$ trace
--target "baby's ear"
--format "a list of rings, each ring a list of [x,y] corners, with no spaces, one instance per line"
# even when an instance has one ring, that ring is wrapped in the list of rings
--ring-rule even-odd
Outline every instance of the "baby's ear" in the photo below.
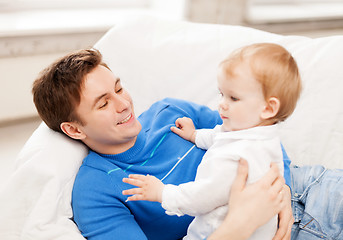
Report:
[[[79,127],[80,126],[76,123],[72,122],[64,122],[60,124],[60,127],[63,132],[70,137],[77,140],[81,140],[85,138],[85,136],[84,134]]]
[[[264,109],[261,114],[261,118],[264,119],[269,119],[274,117],[278,113],[280,106],[280,102],[278,98],[274,97],[270,97],[266,102],[266,105]]]

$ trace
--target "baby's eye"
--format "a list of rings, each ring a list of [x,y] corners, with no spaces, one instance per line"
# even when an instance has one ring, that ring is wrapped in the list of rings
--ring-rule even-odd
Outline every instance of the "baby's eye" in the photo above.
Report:
[[[234,101],[238,101],[239,99],[233,96],[231,96],[231,100]]]

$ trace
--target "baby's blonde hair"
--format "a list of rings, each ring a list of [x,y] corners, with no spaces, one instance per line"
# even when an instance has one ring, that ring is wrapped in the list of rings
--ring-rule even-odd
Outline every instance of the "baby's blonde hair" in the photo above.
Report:
[[[267,124],[273,124],[277,122],[283,121],[292,114],[296,106],[297,101],[300,96],[301,88],[301,80],[297,64],[291,54],[283,47],[277,44],[269,43],[258,43],[243,47],[231,53],[225,60],[220,63],[220,66],[227,77],[234,76],[236,67],[243,63],[247,63],[250,68],[251,72],[257,81],[261,83],[264,97],[267,100],[272,97],[279,99],[280,103],[280,108],[276,115],[272,118],[267,120]]]

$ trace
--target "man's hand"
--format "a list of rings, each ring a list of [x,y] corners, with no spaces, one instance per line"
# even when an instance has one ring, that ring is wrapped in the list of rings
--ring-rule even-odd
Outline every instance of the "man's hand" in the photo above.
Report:
[[[130,174],[128,178],[123,178],[123,182],[133,185],[138,187],[139,188],[134,188],[122,191],[123,195],[134,195],[127,198],[127,201],[133,201],[142,200],[153,201],[162,202],[162,194],[164,187],[164,185],[160,180],[153,176],[149,175]]]
[[[290,188],[286,185],[284,185],[283,190],[283,194],[284,198],[285,206],[281,211],[278,216],[279,218],[279,227],[276,234],[273,239],[274,240],[290,240],[291,238],[291,232],[292,226],[294,222],[294,218],[292,213],[291,200],[291,193]]]
[[[245,160],[241,159],[237,172],[237,175],[231,188],[229,200],[229,211],[224,221],[221,225],[208,239],[215,240],[222,240],[226,239],[237,240],[244,240],[249,238],[254,233],[256,229],[265,224],[274,216],[281,212],[285,209],[284,185],[285,185],[283,177],[282,177],[276,164],[272,162],[271,168],[266,175],[256,182],[251,184],[246,184],[248,173],[248,164]]]
[[[238,172],[236,179],[232,186],[229,201],[229,208],[231,212],[237,209],[241,209],[241,214],[248,218],[248,222],[257,228],[267,223],[270,219],[281,211],[285,206],[285,200],[283,191],[284,181],[283,177],[281,176],[276,164],[272,163],[271,168],[263,178],[254,183],[246,185],[246,181],[248,170],[247,162],[244,160],[240,160],[241,167],[239,167],[238,171],[243,171],[245,174]],[[241,178],[245,177],[244,182]],[[244,206],[242,209],[239,205]]]
[[[195,143],[196,130],[193,122],[192,119],[185,117],[181,118],[178,118],[175,122],[176,127],[171,127],[171,131],[178,135],[184,139],[189,141],[193,143]]]

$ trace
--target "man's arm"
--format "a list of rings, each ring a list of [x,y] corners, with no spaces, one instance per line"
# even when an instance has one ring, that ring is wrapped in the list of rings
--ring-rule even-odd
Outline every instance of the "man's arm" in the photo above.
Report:
[[[112,184],[112,181],[109,176],[101,171],[94,171],[85,173],[81,170],[74,184],[72,206],[73,206],[74,220],[82,234],[89,240],[109,240],[114,238],[119,239],[129,239],[146,240],[147,238],[129,209],[121,196],[117,186]]]
[[[134,217],[127,208],[117,203],[112,202],[115,204],[104,206],[98,207],[94,206],[80,210],[79,215],[79,221],[77,221],[78,226],[80,230],[83,234],[88,240],[110,240],[115,238],[118,239],[129,239],[146,240],[147,238],[136,221]]]

